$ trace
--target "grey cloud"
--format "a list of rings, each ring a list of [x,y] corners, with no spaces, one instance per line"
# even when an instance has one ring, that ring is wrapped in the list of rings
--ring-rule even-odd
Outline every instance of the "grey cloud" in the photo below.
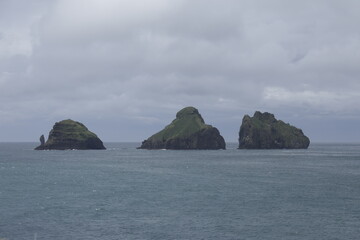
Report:
[[[360,118],[360,110],[355,103],[360,100],[359,67],[360,32],[357,25],[360,20],[356,10],[360,5],[357,1],[305,1],[291,2],[283,0],[269,1],[252,1],[178,0],[169,2],[164,0],[149,1],[84,1],[59,0],[55,1],[35,1],[16,12],[13,1],[2,1],[0,9],[5,9],[0,26],[15,24],[13,28],[6,27],[0,42],[0,49],[6,32],[28,33],[17,35],[32,46],[30,54],[0,54],[0,115],[3,129],[10,122],[23,122],[34,119],[42,123],[76,116],[97,125],[97,121],[120,122],[126,126],[146,126],[132,136],[122,136],[118,139],[107,130],[103,130],[110,140],[143,139],[151,132],[172,119],[176,111],[187,105],[194,105],[206,116],[210,116],[229,140],[236,140],[236,134],[243,114],[252,114],[254,110],[272,111],[287,119],[309,126],[315,114],[324,119],[330,116],[346,116]],[[342,118],[339,124],[347,121]],[[321,140],[320,134],[314,134]]]

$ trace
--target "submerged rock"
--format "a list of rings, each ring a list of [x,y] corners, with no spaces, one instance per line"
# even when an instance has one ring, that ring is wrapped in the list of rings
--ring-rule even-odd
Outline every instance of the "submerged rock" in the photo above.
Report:
[[[206,124],[197,109],[193,107],[186,107],[178,112],[175,119],[161,131],[153,135],[141,143],[140,149],[189,149],[225,149],[225,143],[224,139],[220,134],[217,128],[211,126]]]
[[[310,142],[309,138],[304,135],[301,129],[295,127],[276,119],[273,114],[267,112],[263,113],[256,111],[253,117],[248,116],[250,115],[245,115],[242,121],[239,134],[239,148],[242,149],[299,149],[308,148]]]
[[[49,134],[48,140],[45,143],[45,139],[43,135],[40,138],[41,145],[35,148],[35,150],[56,150],[77,149],[81,150],[92,149],[106,149],[103,144],[103,143],[97,136],[97,135],[89,131],[82,123],[78,122],[68,119],[55,123],[55,124]]]

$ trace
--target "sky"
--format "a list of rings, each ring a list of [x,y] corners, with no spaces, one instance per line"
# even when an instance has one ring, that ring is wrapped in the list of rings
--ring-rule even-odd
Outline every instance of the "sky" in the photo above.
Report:
[[[227,142],[237,142],[239,129],[244,114],[253,115],[255,111],[270,112],[280,119],[302,129],[312,142],[360,142],[360,0],[307,0],[299,1],[277,0],[136,0],[0,0],[0,142],[30,141],[37,142],[41,134],[47,136],[55,122],[65,119],[71,119],[82,122],[105,142],[123,141],[140,142],[160,130],[174,119],[177,112],[188,105],[198,108],[206,123],[217,127]]]

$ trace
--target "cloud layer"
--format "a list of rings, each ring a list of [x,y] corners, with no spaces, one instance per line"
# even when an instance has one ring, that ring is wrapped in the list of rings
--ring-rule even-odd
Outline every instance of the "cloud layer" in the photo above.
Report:
[[[89,124],[108,141],[139,141],[158,130],[171,121],[178,110],[189,105],[197,107],[209,123],[218,127],[228,141],[236,141],[236,136],[243,114],[251,114],[256,110],[271,111],[281,118],[309,131],[309,135],[318,141],[343,140],[359,141],[359,127],[354,131],[355,123],[360,117],[360,67],[360,31],[358,27],[360,2],[354,0],[336,1],[323,0],[292,2],[281,0],[270,1],[260,0],[254,1],[176,0],[172,1],[158,0],[148,1],[82,0],[34,1],[28,4],[18,0],[0,2],[0,131],[0,140],[30,140],[44,131],[48,131],[54,122],[66,118],[73,118]],[[323,133],[324,129],[315,127],[326,120],[330,129],[345,124],[349,125],[342,134],[330,135]]]

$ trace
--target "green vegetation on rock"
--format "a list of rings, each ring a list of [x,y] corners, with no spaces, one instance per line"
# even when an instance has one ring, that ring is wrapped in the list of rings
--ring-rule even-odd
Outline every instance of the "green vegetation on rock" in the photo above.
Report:
[[[196,132],[202,129],[211,127],[210,125],[206,125],[203,120],[197,109],[191,107],[187,107],[178,112],[176,116],[176,119],[172,121],[172,123],[167,126],[161,131],[155,134],[151,137],[155,140],[159,140],[180,137],[187,137]]]
[[[310,139],[303,134],[302,130],[276,119],[273,114],[267,112],[263,113],[256,111],[253,117],[245,115],[243,119],[239,134],[239,148],[248,149],[294,149],[307,148],[310,143]]]
[[[147,149],[225,149],[225,143],[223,138],[220,134],[218,130],[210,125],[205,124],[203,119],[197,109],[193,107],[186,107],[178,112],[175,119],[161,131],[153,135],[142,143],[140,148]]]
[[[34,149],[39,150],[49,150],[54,149],[58,150],[73,149],[105,149],[105,148],[102,142],[97,136],[97,135],[89,131],[82,123],[78,122],[68,119],[55,123],[55,124],[49,134],[48,140],[43,144],[43,135],[40,139],[41,145]]]

